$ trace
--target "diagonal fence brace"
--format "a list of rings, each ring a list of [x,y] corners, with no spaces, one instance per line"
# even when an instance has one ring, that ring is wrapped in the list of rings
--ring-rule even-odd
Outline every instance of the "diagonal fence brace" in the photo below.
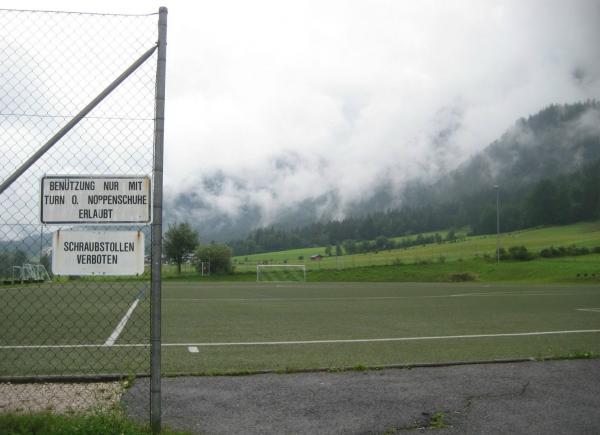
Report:
[[[0,186],[0,196],[11,185],[28,169],[49,150],[86,116],[92,110],[134,72],[156,51],[158,44],[148,50],[120,75],[99,94],[64,126],[37,151],[8,177]]]

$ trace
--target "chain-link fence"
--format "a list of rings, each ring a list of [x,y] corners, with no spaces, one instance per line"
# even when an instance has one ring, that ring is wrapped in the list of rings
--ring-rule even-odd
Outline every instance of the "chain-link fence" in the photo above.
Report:
[[[43,176],[126,176],[151,177],[153,173],[157,63],[158,14],[140,15],[112,15],[35,11],[0,10],[0,183],[4,183],[34,154],[145,53],[147,57],[112,91],[63,137],[0,194],[0,383],[0,410],[74,410],[115,406],[124,387],[124,381],[65,385],[65,381],[96,380],[111,381],[139,376],[148,376],[150,372],[151,229],[147,223],[119,225],[92,225],[41,223],[41,207],[60,207],[70,195],[44,195],[42,181]],[[102,276],[88,269],[80,275],[53,273],[53,234],[74,230],[140,232],[145,235],[143,273],[136,276]],[[23,383],[37,381],[37,386]]]

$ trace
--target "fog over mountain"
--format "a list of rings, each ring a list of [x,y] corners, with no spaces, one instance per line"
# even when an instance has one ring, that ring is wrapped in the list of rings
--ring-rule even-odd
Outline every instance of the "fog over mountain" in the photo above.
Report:
[[[593,0],[500,0],[486,3],[478,0],[420,1],[309,0],[300,2],[226,0],[221,2],[170,2],[169,7],[164,179],[166,223],[188,221],[198,228],[203,240],[239,238],[252,228],[278,223],[291,226],[318,219],[342,218],[352,214],[397,207],[420,193],[416,185],[432,185],[462,165],[508,131],[508,135],[532,134],[518,131],[515,121],[532,115],[552,104],[565,104],[600,98],[600,59],[597,48],[600,37],[600,2]],[[9,0],[4,7],[69,10],[111,13],[156,13],[161,0],[120,2],[113,0],[97,2]],[[110,157],[97,158],[110,166]]]
[[[454,170],[424,177],[417,176],[400,184],[395,183],[392,173],[384,173],[373,186],[371,193],[345,203],[336,190],[290,203],[289,207],[272,215],[267,224],[274,224],[282,228],[294,228],[316,221],[325,221],[347,216],[363,216],[369,213],[408,206],[419,206],[446,202],[490,189],[496,184],[501,184],[504,190],[520,189],[544,178],[553,178],[560,174],[569,174],[600,159],[600,103],[592,101],[571,105],[551,106],[534,115],[517,120],[504,134],[481,151],[469,157]],[[204,236],[214,239],[242,238],[249,230],[265,225],[265,216],[260,206],[240,207],[234,215],[219,211],[211,205],[234,195],[238,198],[251,198],[255,187],[247,188],[242,179],[219,172],[210,177],[204,178],[200,187],[202,195],[214,198],[213,203],[205,201],[195,192],[177,194],[167,208],[168,219],[174,221],[203,222]],[[278,159],[268,171],[276,177],[293,177],[297,167],[302,168],[304,163],[298,155],[292,164]]]
[[[572,103],[600,98],[600,61],[596,49],[600,34],[600,2],[582,1],[567,2],[549,1],[451,2],[323,2],[237,4],[236,12],[218,5],[207,6],[193,28],[173,25],[170,43],[165,183],[167,222],[188,221],[196,226],[204,240],[239,238],[250,229],[275,223],[291,226],[317,219],[339,218],[371,209],[395,208],[401,204],[406,186],[416,181],[431,185],[504,135],[528,135],[532,132],[519,132],[515,120],[532,115],[552,104]],[[185,52],[176,44],[184,38],[189,49]]]
[[[598,124],[595,109],[568,122],[544,122],[542,131],[519,122],[554,104],[569,104],[600,99],[600,2],[593,0],[500,0],[488,3],[477,0],[427,0],[410,2],[347,0],[289,2],[228,0],[221,2],[172,2],[169,6],[164,178],[166,223],[189,221],[198,229],[203,240],[226,240],[245,236],[249,230],[271,224],[293,227],[317,220],[335,219],[398,207],[437,196],[449,198],[470,187],[489,184],[502,177],[525,183],[547,171],[562,171],[585,160],[588,147],[569,148],[593,134]],[[52,0],[50,9],[111,13],[155,13],[162,1],[96,1]],[[88,139],[79,141],[89,147],[90,157],[108,171],[117,165]],[[44,9],[50,4],[39,0],[8,0],[6,7]],[[78,171],[62,161],[52,169],[60,174]],[[31,136],[36,130],[32,128],[18,133]],[[36,102],[35,87],[26,85]],[[546,156],[541,167],[536,156]],[[19,64],[28,62],[24,54]]]
[[[570,174],[600,159],[600,104],[594,100],[583,103],[550,106],[531,116],[520,119],[500,137],[479,153],[475,154],[457,168],[432,185],[432,189],[437,193],[435,201],[447,200],[470,194],[500,183],[505,191],[525,187],[541,179],[554,178],[561,174]]]

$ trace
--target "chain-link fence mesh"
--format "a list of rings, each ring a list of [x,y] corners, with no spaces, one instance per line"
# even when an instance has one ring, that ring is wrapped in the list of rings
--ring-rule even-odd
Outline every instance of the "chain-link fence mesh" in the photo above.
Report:
[[[86,376],[101,378],[107,375],[129,376],[148,375],[150,370],[150,266],[146,264],[144,275],[135,277],[55,276],[51,270],[52,232],[69,229],[73,226],[42,225],[40,219],[40,180],[45,175],[152,175],[153,159],[156,58],[154,54],[131,75],[39,160],[0,195],[0,381],[13,380],[0,384],[0,410],[77,409],[112,405],[121,392],[120,385],[76,384],[71,392],[62,384],[51,384],[31,390],[32,385],[15,385],[15,380],[47,380],[53,377],[63,380]],[[158,14],[135,16],[32,11],[0,10],[0,184],[4,181],[25,161],[108,85],[156,43]],[[143,224],[135,227],[79,226],[77,230],[135,230],[145,232],[146,254],[150,254],[150,228]]]

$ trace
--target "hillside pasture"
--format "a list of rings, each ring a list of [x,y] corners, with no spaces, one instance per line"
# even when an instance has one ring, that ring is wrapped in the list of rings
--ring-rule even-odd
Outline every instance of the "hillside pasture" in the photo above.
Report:
[[[359,254],[336,256],[325,256],[325,247],[307,248],[234,257],[234,265],[237,272],[255,271],[257,264],[304,264],[309,270],[336,269],[383,265],[445,262],[495,256],[497,240],[496,234],[476,236],[463,236],[455,241],[429,244],[401,249],[384,250]],[[525,246],[530,251],[536,253],[542,249],[552,246],[566,246],[591,247],[600,246],[600,221],[562,226],[539,228],[500,234],[500,246],[507,249],[513,246]],[[310,256],[320,254],[324,257],[319,261],[310,260]],[[445,233],[439,232],[443,237]]]

